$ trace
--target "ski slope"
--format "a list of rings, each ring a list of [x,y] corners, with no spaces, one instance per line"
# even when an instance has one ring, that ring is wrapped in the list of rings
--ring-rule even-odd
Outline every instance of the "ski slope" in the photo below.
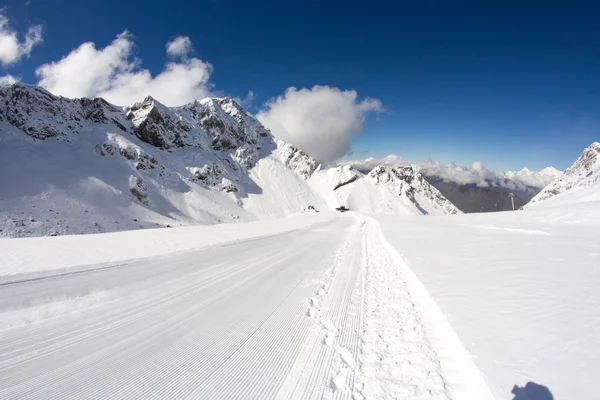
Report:
[[[555,399],[566,400],[597,398],[597,377],[600,370],[600,250],[600,202],[581,202],[563,205],[550,199],[533,208],[522,211],[463,215],[456,217],[401,218],[389,216],[376,216],[386,237],[423,284],[470,354],[496,399],[508,399],[514,385],[523,386],[530,381],[548,387]]]
[[[96,264],[56,270],[32,271],[3,278],[0,296],[0,398],[55,399],[110,398],[251,398],[262,399],[381,398],[382,394],[396,398],[447,399],[449,394],[442,368],[401,275],[393,266],[392,257],[384,251],[376,223],[366,217],[347,215],[315,221],[312,225],[273,235],[208,247],[201,250],[173,253],[147,259],[101,266]],[[399,365],[407,379],[396,379],[395,365]],[[13,239],[18,243],[34,239]]]
[[[594,202],[568,206],[503,213],[421,217],[368,216],[356,213],[306,213],[275,221],[76,236],[0,239],[0,399],[158,398],[195,399],[513,399],[512,388],[532,382],[548,387],[556,399],[593,398],[600,351],[597,341],[600,329],[598,204]]]

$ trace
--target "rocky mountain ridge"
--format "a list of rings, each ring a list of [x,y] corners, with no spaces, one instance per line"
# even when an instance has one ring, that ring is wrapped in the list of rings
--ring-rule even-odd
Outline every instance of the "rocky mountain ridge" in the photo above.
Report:
[[[579,201],[596,200],[596,196],[594,192],[600,191],[600,142],[594,142],[587,148],[583,152],[570,168],[567,169],[561,176],[546,187],[538,194],[525,206],[526,208],[538,205],[557,202],[562,200],[569,201],[569,196],[573,195],[572,202]]]
[[[66,99],[31,85],[15,84],[0,89],[0,235],[15,236],[103,232],[108,231],[194,224],[208,224],[282,217],[312,207],[318,209],[333,208],[349,201],[354,209],[367,212],[380,209],[376,202],[390,204],[384,211],[405,214],[451,213],[453,206],[414,172],[389,170],[390,178],[383,179],[384,171],[378,170],[368,175],[318,166],[315,160],[292,145],[278,140],[232,98],[206,98],[178,107],[167,107],[151,97],[123,108],[112,105],[102,99]]]

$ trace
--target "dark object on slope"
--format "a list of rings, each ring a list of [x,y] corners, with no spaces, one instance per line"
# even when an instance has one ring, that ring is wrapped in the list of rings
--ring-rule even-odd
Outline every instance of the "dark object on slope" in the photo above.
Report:
[[[336,210],[341,212],[345,212],[350,210],[346,207],[342,205],[342,206],[337,207]]]
[[[512,392],[515,396],[512,400],[553,400],[554,398],[550,390],[546,387],[532,382],[528,382],[524,387],[519,387],[516,385],[513,387]]]

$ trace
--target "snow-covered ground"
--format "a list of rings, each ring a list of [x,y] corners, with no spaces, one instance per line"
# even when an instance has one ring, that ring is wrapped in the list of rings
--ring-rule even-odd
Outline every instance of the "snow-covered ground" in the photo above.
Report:
[[[527,204],[524,208],[551,207],[565,205],[583,202],[600,201],[600,142],[595,142],[585,149],[580,157],[560,176],[548,185]]]
[[[368,398],[448,399],[455,389],[446,383],[460,381],[451,372],[445,373],[411,296],[408,282],[381,238],[377,222],[359,215],[341,214],[335,217],[313,219],[313,223],[275,235],[256,229],[259,238],[113,265],[67,268],[48,275],[48,265],[13,268],[9,264],[19,261],[23,247],[43,255],[48,249],[35,245],[58,238],[8,239],[0,271],[29,271],[0,285],[0,398],[78,399],[83,398],[279,398],[283,399]],[[81,250],[94,248],[94,241],[83,242],[80,235],[60,238]],[[86,236],[95,240],[110,236],[124,238],[123,248],[130,248],[123,233]],[[243,224],[208,227],[204,229],[230,228],[230,240]],[[183,227],[165,231],[164,241],[178,240],[171,232],[190,230]],[[477,382],[462,381],[460,391],[477,390]]]
[[[483,374],[496,399],[508,399],[513,385],[524,386],[529,380],[548,387],[556,399],[591,399],[597,395],[596,381],[600,365],[600,238],[600,202],[582,202],[576,204],[541,208],[513,212],[420,218],[377,217],[385,236],[425,287]]]
[[[597,202],[504,213],[422,217],[365,216],[360,214],[305,213],[278,221],[73,236],[0,240],[0,398],[277,398],[512,399],[513,385],[524,386],[529,381],[547,386],[557,399],[592,398],[600,362],[600,294],[600,243],[597,239],[600,211]]]
[[[435,216],[403,216],[305,211],[280,219],[230,224],[53,237],[0,239],[0,398],[51,399],[111,398],[268,399],[355,399],[552,400],[546,395],[522,396],[534,384],[545,385],[558,400],[594,398],[596,374],[600,369],[600,240],[600,203],[579,195],[597,190],[597,183],[543,201],[528,210],[501,213]],[[361,187],[374,184],[381,201],[360,202],[367,210],[386,211],[385,196],[406,192],[406,207],[415,207],[422,192],[393,178],[403,171],[384,169],[373,177],[360,177],[353,194],[346,191],[352,170],[326,171],[309,183],[317,190],[340,185],[326,201],[330,203],[372,191]],[[266,157],[251,173],[255,182],[269,182],[282,170]],[[270,213],[268,196],[248,205],[253,212]],[[443,209],[446,203],[430,191],[431,210]],[[377,186],[389,177],[389,186]]]
[[[334,213],[325,211],[320,213],[312,212],[298,213],[287,218],[271,221],[259,221],[237,224],[225,224],[209,226],[179,227],[171,229],[153,229],[83,235],[25,238],[17,240],[0,238],[0,282],[19,280],[19,275],[33,273],[39,276],[46,274],[56,274],[58,270],[79,267],[86,269],[110,266],[135,259],[147,258],[185,251],[198,250],[212,246],[275,235],[299,229],[332,219]]]

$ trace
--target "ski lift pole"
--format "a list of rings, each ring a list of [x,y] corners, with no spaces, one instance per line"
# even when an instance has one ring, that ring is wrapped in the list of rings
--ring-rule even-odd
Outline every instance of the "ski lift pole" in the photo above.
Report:
[[[509,192],[509,197],[511,198],[512,208],[512,210],[515,210],[514,200],[515,194],[511,192],[510,194]]]

